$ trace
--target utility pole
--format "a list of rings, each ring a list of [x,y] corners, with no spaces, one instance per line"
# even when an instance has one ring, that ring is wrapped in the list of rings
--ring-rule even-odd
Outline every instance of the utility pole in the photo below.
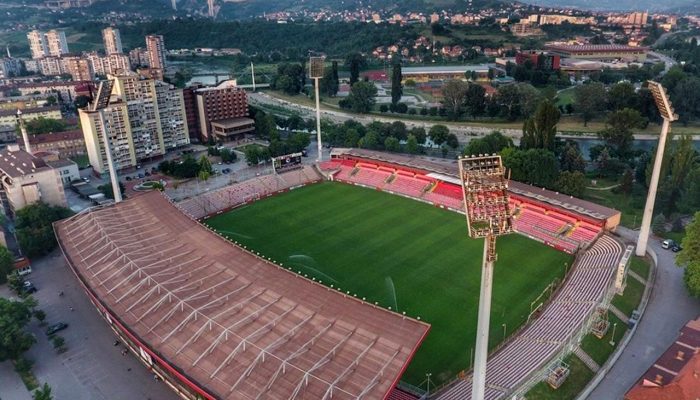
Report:
[[[322,148],[321,128],[320,111],[320,96],[319,81],[323,76],[325,59],[322,57],[311,57],[309,65],[309,76],[314,80],[315,92],[316,115],[317,147],[318,154],[317,157],[317,162],[321,162],[323,157]]]

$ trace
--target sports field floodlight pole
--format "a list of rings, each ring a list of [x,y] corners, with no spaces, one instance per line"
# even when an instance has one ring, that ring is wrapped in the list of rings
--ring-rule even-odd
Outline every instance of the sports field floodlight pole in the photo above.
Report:
[[[317,159],[318,162],[322,161],[322,149],[321,130],[320,107],[320,95],[319,82],[324,74],[324,69],[325,57],[311,57],[309,65],[309,76],[314,80],[315,92],[316,115],[317,147],[318,152]]]
[[[108,124],[104,116],[104,110],[108,105],[112,90],[113,84],[113,80],[106,80],[100,82],[96,98],[93,102],[91,111],[98,113],[99,123],[102,130],[103,141],[108,167],[115,203],[118,203],[122,201],[122,197],[119,185],[118,177],[112,155],[109,137],[109,129]]]
[[[674,110],[663,86],[655,81],[648,81],[648,86],[654,98],[657,107],[663,119],[663,123],[656,154],[651,178],[645,207],[635,253],[638,256],[645,256],[649,236],[657,190],[664,153],[671,122],[676,121],[678,117]]]
[[[471,238],[484,238],[484,245],[475,355],[472,384],[472,400],[483,400],[485,396],[486,374],[486,365],[488,353],[488,344],[494,264],[497,258],[496,247],[496,237],[513,232],[512,217],[509,209],[507,188],[508,186],[501,157],[497,155],[474,155],[467,157],[460,157],[458,161],[462,186],[468,233]]]

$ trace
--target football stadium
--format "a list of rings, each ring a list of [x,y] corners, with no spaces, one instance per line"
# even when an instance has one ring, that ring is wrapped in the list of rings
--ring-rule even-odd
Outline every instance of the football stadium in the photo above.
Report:
[[[143,193],[118,204],[92,208],[54,225],[61,250],[94,305],[118,337],[155,373],[185,399],[419,399],[416,389],[430,379],[432,399],[470,399],[483,242],[467,237],[462,189],[456,162],[354,149],[333,149],[330,160],[316,165],[302,165],[237,183],[178,202],[158,192]],[[486,399],[508,398],[555,360],[576,334],[595,321],[597,307],[604,301],[624,249],[610,233],[619,224],[620,212],[558,193],[511,181],[509,185],[509,204],[516,233],[498,238],[498,259],[495,270],[486,383]]]

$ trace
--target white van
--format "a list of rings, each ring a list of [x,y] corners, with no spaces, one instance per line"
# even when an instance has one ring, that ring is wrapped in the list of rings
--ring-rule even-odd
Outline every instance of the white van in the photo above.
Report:
[[[675,244],[675,242],[671,239],[667,239],[663,241],[661,246],[663,249],[667,249],[672,248]]]
[[[30,274],[32,271],[31,265],[26,258],[22,258],[15,261],[15,270],[19,276],[24,276]]]

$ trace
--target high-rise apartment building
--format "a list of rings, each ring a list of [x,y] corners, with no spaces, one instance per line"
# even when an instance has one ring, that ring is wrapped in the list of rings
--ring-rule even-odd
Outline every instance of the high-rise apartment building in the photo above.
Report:
[[[45,33],[34,29],[27,34],[31,53],[33,59],[38,59],[49,56],[53,56],[58,57],[69,52],[66,39],[65,32],[56,30],[51,30]]]
[[[123,53],[122,43],[121,41],[119,29],[111,27],[107,27],[102,31],[102,35],[105,49],[105,53],[108,55],[113,54],[119,54]]]
[[[249,115],[246,91],[236,86],[235,80],[221,82],[217,87],[202,88],[195,90],[194,94],[196,99],[197,117],[199,123],[200,139],[203,144],[210,141],[223,142],[239,139],[246,133],[254,131],[254,121],[247,116]]]
[[[30,48],[32,59],[39,59],[46,56],[48,52],[46,45],[45,37],[43,32],[36,30],[31,30],[27,35],[28,40]]]
[[[73,81],[90,81],[94,79],[94,72],[91,64],[88,59],[76,56],[72,56],[70,57],[63,57],[62,62],[64,63],[65,69],[71,76]]]
[[[126,71],[130,71],[130,60],[128,56],[124,54],[109,54],[105,56],[102,56],[96,52],[90,52],[88,53],[84,53],[84,57],[88,60],[95,74],[102,75],[119,75]]]
[[[108,76],[115,81],[110,102],[103,112],[109,135],[112,154],[117,169],[133,168],[142,161],[162,157],[168,150],[189,144],[189,136],[187,128],[182,90],[160,81],[144,79],[133,73],[118,76]],[[91,165],[96,172],[101,173],[107,171],[106,156],[103,144],[104,127],[100,121],[98,113],[81,109],[79,113],[87,150]]]
[[[139,66],[144,67],[149,67],[150,63],[147,50],[143,48],[139,47],[140,48],[135,48],[129,51],[129,59],[131,66],[135,68]]]
[[[46,46],[48,50],[48,55],[59,57],[62,55],[69,53],[66,37],[64,31],[56,30],[49,30],[45,35]]]
[[[148,53],[149,65],[150,69],[160,70],[160,76],[162,80],[162,74],[163,74],[165,70],[165,65],[166,57],[164,41],[162,35],[147,35],[146,38],[146,48]]]

